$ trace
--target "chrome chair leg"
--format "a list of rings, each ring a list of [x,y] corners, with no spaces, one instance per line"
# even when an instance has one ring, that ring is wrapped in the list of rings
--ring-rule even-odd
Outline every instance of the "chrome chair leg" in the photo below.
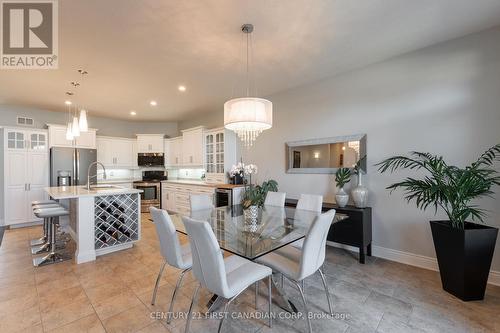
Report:
[[[194,304],[196,301],[200,286],[202,285],[200,284],[199,283],[194,292],[190,306],[188,312],[188,316],[185,329],[185,333],[188,333],[189,331],[192,318],[192,312]]]
[[[281,287],[283,290],[284,286],[284,276],[285,275],[281,274]]]
[[[222,328],[223,323],[228,314],[228,309],[230,305],[240,294],[246,290],[247,289],[244,289],[228,300],[224,308],[224,315],[220,321],[218,331],[218,333],[220,333]]]
[[[325,277],[321,269],[318,270],[321,276],[323,284],[327,298],[329,307],[330,314],[333,315],[332,305],[331,302],[331,298],[328,287],[326,281]]]
[[[301,286],[304,292],[305,292],[305,280],[304,278],[301,282]]]
[[[271,274],[268,278],[268,303],[269,309],[268,307],[269,323],[269,327],[272,328],[272,288],[272,276]]]
[[[305,295],[302,288],[301,287],[300,283],[294,281],[300,293],[304,304],[305,310],[305,314],[307,319],[309,331],[309,333],[312,333],[312,329],[311,322],[309,317],[309,313],[306,300]]]
[[[255,309],[259,308],[258,307],[258,298],[259,286],[259,282],[257,282],[259,281],[255,282]]]
[[[159,273],[157,277],[155,286],[152,297],[151,305],[155,305],[157,292],[160,280],[163,273],[164,269],[166,265],[166,261],[164,261],[160,269]]]
[[[174,304],[178,289],[180,288],[183,278],[186,272],[187,272],[192,269],[190,268],[189,268],[182,271],[177,281],[176,286],[173,292],[172,297],[170,304],[169,309],[167,316],[167,324],[170,324],[172,317],[173,308],[173,304]]]

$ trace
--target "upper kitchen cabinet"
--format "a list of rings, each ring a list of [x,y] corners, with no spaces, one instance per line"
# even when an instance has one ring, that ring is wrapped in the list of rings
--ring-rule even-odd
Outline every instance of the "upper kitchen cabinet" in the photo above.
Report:
[[[203,166],[204,156],[204,127],[194,127],[196,128],[187,129],[182,131],[182,164],[186,166]]]
[[[137,166],[137,158],[134,158],[134,144],[136,140],[124,138],[98,136],[97,139],[97,160],[102,163],[107,167],[133,168]]]
[[[219,182],[223,182],[227,181],[226,177],[227,173],[236,162],[237,164],[236,137],[234,132],[221,128],[207,130],[204,132],[205,154],[205,161],[206,177],[207,181]]]
[[[182,160],[183,152],[183,137],[178,137],[165,140],[165,167],[174,167],[181,166],[183,162]]]
[[[137,134],[137,153],[164,153],[164,134]]]
[[[66,126],[64,125],[48,124],[49,147],[72,147],[79,148],[96,149],[96,129],[91,129],[89,128],[88,132],[81,132],[79,137],[76,137],[75,140],[66,140]]]

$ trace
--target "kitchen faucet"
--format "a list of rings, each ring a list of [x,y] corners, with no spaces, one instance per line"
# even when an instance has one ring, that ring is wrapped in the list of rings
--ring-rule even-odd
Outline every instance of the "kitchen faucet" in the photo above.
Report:
[[[106,169],[104,165],[100,162],[96,161],[90,164],[88,168],[87,179],[87,185],[86,189],[89,190],[90,190],[90,179],[95,177],[96,179],[97,177],[97,171],[96,169],[96,174],[91,177],[90,175],[91,167],[95,164],[96,166],[100,164],[103,170],[103,179],[106,179]]]

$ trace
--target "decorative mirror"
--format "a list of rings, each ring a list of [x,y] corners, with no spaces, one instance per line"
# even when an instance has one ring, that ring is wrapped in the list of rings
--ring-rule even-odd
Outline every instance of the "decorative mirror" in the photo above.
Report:
[[[287,173],[318,174],[332,174],[342,167],[353,168],[358,162],[361,170],[366,173],[366,134],[361,134],[357,135],[343,136],[288,142],[286,142],[286,149]]]

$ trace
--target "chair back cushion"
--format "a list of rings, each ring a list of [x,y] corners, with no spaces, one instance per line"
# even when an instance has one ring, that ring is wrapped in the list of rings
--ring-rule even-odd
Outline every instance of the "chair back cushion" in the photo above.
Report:
[[[297,204],[296,209],[320,212],[322,211],[323,197],[322,195],[301,194],[299,200]]]
[[[269,206],[271,206],[284,207],[285,201],[286,193],[280,192],[274,192],[271,191],[267,192],[264,205]]]
[[[326,245],[326,241],[329,230],[335,215],[336,211],[333,209],[316,217],[312,223],[305,238],[302,249],[302,254],[300,266],[299,280],[307,277],[315,273],[322,265],[325,259]]]
[[[150,213],[152,217],[160,243],[160,252],[169,265],[179,268],[184,267],[179,239],[174,225],[168,213],[164,210],[153,207],[150,207]]]
[[[204,210],[213,208],[212,198],[210,195],[204,194],[191,194],[190,197],[190,205],[191,211],[193,211]]]
[[[196,220],[186,217],[182,217],[190,242],[192,254],[193,266],[193,274],[203,287],[207,288],[211,292],[221,296],[226,295],[229,289],[228,287],[224,262],[219,245],[211,227],[208,222]]]

